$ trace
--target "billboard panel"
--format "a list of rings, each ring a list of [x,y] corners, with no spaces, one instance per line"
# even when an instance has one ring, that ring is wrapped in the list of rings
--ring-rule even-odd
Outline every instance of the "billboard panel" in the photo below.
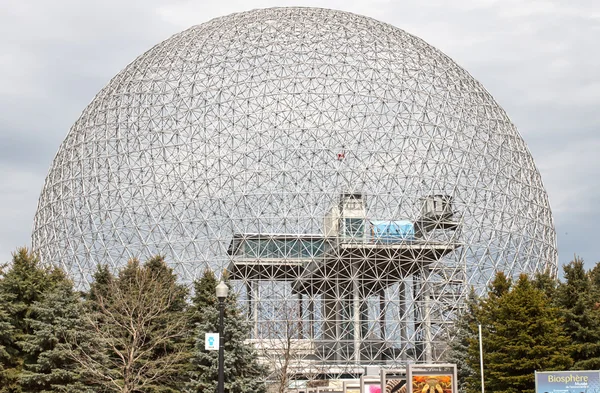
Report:
[[[406,369],[380,369],[380,378],[381,382],[382,392],[389,393],[398,393],[404,386],[404,390],[406,393],[407,386],[405,386],[407,377],[406,374]]]
[[[405,384],[405,379],[390,379],[386,381],[385,388],[385,392],[388,393],[397,393]]]
[[[535,377],[536,389],[536,393],[600,393],[600,371],[555,371],[553,372],[536,372]]]
[[[452,381],[453,375],[451,374],[444,375],[412,375],[412,392],[425,393],[453,393],[453,385]]]
[[[457,382],[457,368],[455,364],[409,364],[407,368],[407,393],[458,393]]]

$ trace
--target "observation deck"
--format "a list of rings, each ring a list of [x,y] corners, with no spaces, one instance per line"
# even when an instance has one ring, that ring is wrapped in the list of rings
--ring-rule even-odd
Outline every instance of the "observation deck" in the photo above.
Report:
[[[397,243],[372,241],[356,242],[345,242],[341,239],[329,237],[321,234],[271,234],[249,233],[251,234],[235,234],[228,250],[231,260],[228,269],[232,280],[264,280],[293,281],[293,288],[296,293],[311,294],[322,293],[329,286],[350,280],[358,274],[363,282],[371,288],[370,292],[380,290],[399,281],[404,277],[417,273],[429,264],[438,260],[463,245],[456,241],[444,242],[418,239],[408,240]]]

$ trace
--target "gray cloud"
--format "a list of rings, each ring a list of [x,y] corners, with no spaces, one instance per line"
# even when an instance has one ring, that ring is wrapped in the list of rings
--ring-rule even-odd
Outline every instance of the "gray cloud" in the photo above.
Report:
[[[453,58],[485,86],[513,119],[533,154],[548,191],[557,227],[560,261],[566,263],[578,252],[590,265],[600,258],[593,239],[599,238],[600,166],[597,152],[600,147],[600,73],[600,53],[597,49],[600,41],[600,5],[594,0],[572,2],[553,0],[466,0],[451,2],[431,0],[389,1],[338,0],[312,1],[230,0],[226,2],[147,0],[89,0],[27,1],[9,0],[0,13],[0,40],[3,50],[0,56],[0,108],[0,182],[4,185],[0,198],[0,216],[5,224],[0,231],[0,261],[9,259],[11,250],[28,243],[37,200],[47,170],[60,143],[79,114],[98,91],[122,68],[153,45],[190,26],[229,13],[270,6],[301,5],[342,9],[382,20],[422,38]]]

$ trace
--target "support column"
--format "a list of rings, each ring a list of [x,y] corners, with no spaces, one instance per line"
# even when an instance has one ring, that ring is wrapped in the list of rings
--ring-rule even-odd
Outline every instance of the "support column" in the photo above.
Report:
[[[431,286],[429,282],[429,273],[423,283],[424,310],[424,333],[425,359],[427,363],[432,363],[433,359],[433,347],[432,343],[431,322]]]
[[[361,297],[365,295],[361,294],[360,301],[360,318],[361,332],[360,336],[361,340],[367,338],[369,333],[369,309],[368,298]]]
[[[385,290],[381,289],[379,293],[379,318],[380,332],[380,336],[381,340],[385,341],[386,330],[385,321],[386,321],[385,317],[386,307],[385,294]]]
[[[252,316],[253,324],[254,338],[257,339],[259,338],[259,327],[258,323],[259,317],[259,309],[258,311],[259,303],[259,295],[260,297],[259,288],[259,281],[251,281],[252,289]]]
[[[336,337],[338,336],[337,331],[339,307],[339,301],[336,297],[336,294],[332,287],[325,289],[322,295],[322,335],[324,343],[324,353],[327,360],[331,359],[333,353],[337,353],[336,346]]]
[[[400,329],[401,351],[401,358],[404,363],[407,359],[407,343],[408,339],[407,326],[407,322],[406,313],[407,309],[406,294],[406,288],[405,281],[399,281],[399,313]]]
[[[360,352],[361,330],[361,317],[360,298],[358,282],[358,277],[353,280],[353,307],[354,339],[354,357],[356,365],[360,364]]]
[[[247,310],[247,316],[252,323],[251,337],[257,339],[258,337],[258,281],[253,281],[246,282],[246,293],[248,305]]]
[[[251,282],[247,280],[245,287],[246,291],[247,307],[247,311],[246,311],[248,320],[251,320],[252,314],[252,293]]]
[[[385,316],[386,312],[385,289],[382,288],[379,292],[379,316],[380,338],[380,343],[381,347],[378,346],[380,353],[379,357],[382,362],[386,360],[385,354],[386,348],[387,350],[386,343],[386,320]]]
[[[415,351],[415,361],[420,362],[424,361],[423,357],[424,351],[424,335],[423,328],[424,316],[423,297],[421,276],[418,274],[413,274],[413,312],[415,324],[414,329],[415,341],[414,339]]]
[[[309,298],[308,306],[309,320],[309,337],[311,340],[315,338],[315,307],[314,294],[311,294]]]
[[[298,317],[299,315],[298,322],[298,339],[302,339],[304,338],[303,325],[304,321],[303,302],[303,296],[299,292],[298,297]]]

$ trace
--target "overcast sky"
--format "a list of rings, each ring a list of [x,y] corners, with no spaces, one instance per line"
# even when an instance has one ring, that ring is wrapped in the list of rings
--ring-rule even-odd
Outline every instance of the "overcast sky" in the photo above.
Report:
[[[503,0],[371,0],[274,1],[264,0],[194,0],[1,0],[0,13],[0,262],[9,261],[11,252],[21,245],[29,246],[33,218],[46,173],[61,142],[81,112],[109,79],[153,45],[186,28],[229,13],[274,6],[316,6],[350,11],[384,21],[422,38],[448,55],[480,81],[508,113],[531,150],[548,192],[557,230],[560,264],[568,263],[576,253],[592,267],[600,257],[600,0]]]

